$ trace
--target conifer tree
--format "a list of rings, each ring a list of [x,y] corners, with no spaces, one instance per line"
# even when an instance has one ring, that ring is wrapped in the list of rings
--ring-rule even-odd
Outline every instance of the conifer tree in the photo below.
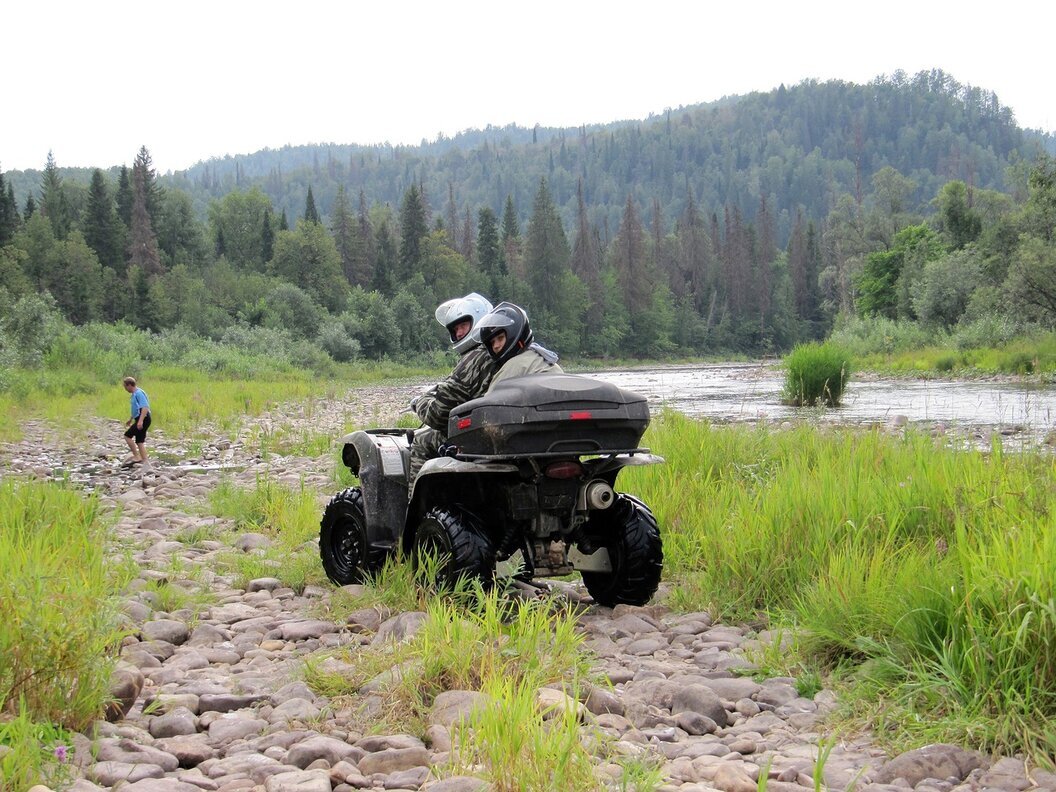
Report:
[[[70,228],[70,212],[62,181],[52,152],[49,150],[41,184],[41,212],[49,221],[56,239],[65,240]]]
[[[505,203],[501,227],[502,253],[506,269],[510,273],[522,277],[524,276],[523,260],[521,254],[521,241],[519,224],[511,195],[507,195]]]
[[[23,223],[27,222],[37,211],[37,205],[32,195],[28,195],[23,210],[23,218],[22,216]]]
[[[266,208],[262,214],[262,228],[261,232],[262,248],[262,268],[266,267],[269,261],[272,259],[274,251],[274,231],[272,227],[271,208]]]
[[[142,183],[142,190],[146,210],[150,219],[152,229],[157,229],[160,224],[160,220],[162,197],[162,189],[158,181],[157,175],[152,163],[152,158],[146,146],[141,146],[133,162],[132,174],[133,190],[135,188],[137,173]]]
[[[405,281],[420,271],[422,259],[422,239],[429,234],[426,214],[418,185],[413,183],[404,196],[400,212],[399,279]]]
[[[13,186],[9,183],[5,189],[3,175],[0,171],[0,247],[9,243],[14,236],[18,223],[18,211],[13,192]]]
[[[331,212],[330,227],[340,257],[342,271],[347,281],[353,285],[366,285],[356,283],[355,276],[356,250],[358,246],[357,225],[343,184],[339,189]]]
[[[155,234],[147,207],[147,198],[149,190],[149,172],[141,163],[141,167],[134,167],[132,174],[133,200],[128,250],[130,267],[147,278],[160,274],[163,268]]]
[[[369,213],[369,209],[364,192],[361,190],[359,196],[359,205],[357,217],[357,230],[358,244],[355,251],[353,266],[354,282],[368,289],[374,280],[375,260],[375,236]]]
[[[561,277],[567,269],[570,253],[566,235],[549,191],[545,178],[541,178],[534,202],[526,236],[525,263],[528,279],[534,298],[533,308],[538,312],[552,314],[558,305]]]
[[[486,278],[490,291],[489,296],[499,295],[505,271],[501,256],[497,224],[494,212],[488,207],[483,207],[478,211],[477,250],[480,269]]]
[[[116,202],[118,216],[127,229],[131,226],[132,205],[133,201],[132,185],[129,170],[125,165],[122,164],[118,180],[118,187],[116,195]]]
[[[315,203],[311,186],[309,185],[307,193],[303,221],[319,224],[321,221]]]
[[[103,266],[124,273],[125,262],[122,250],[120,227],[113,200],[109,191],[103,172],[97,168],[93,172],[90,184],[85,214],[82,224],[85,241],[94,252]]]
[[[278,229],[280,231],[289,231],[289,225],[285,206],[281,213]]]
[[[471,214],[467,206],[461,226],[461,240],[458,250],[467,261],[472,261],[476,255],[475,246],[475,231]]]
[[[613,261],[626,307],[634,322],[635,317],[647,311],[650,305],[654,286],[650,263],[647,258],[647,251],[644,232],[633,197],[629,193],[620,225],[613,244]]]

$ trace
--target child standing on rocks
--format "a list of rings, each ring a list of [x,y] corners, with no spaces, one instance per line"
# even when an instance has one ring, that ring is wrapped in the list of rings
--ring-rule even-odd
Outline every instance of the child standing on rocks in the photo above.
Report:
[[[146,463],[146,434],[151,422],[150,409],[147,394],[138,386],[134,377],[125,377],[123,381],[124,388],[131,396],[131,417],[127,424],[124,436],[131,453],[131,457],[125,461],[124,466]]]

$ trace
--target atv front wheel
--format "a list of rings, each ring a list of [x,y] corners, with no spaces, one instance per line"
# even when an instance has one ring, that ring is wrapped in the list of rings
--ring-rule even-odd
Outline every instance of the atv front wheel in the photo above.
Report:
[[[455,507],[450,508],[437,506],[428,511],[419,524],[413,541],[412,558],[417,572],[424,572],[435,579],[428,582],[439,588],[451,589],[459,579],[477,578],[487,590],[493,581],[495,570],[495,554],[490,542],[480,528],[478,520],[470,513]]]
[[[345,585],[362,582],[366,573],[373,570],[369,568],[366,532],[366,523],[362,495],[358,486],[344,490],[333,497],[325,508],[320,526],[320,557],[328,578],[337,585]]]
[[[617,604],[645,605],[657,590],[660,581],[663,561],[662,543],[656,519],[648,507],[636,497],[618,492],[615,500],[609,508],[594,513],[584,528],[593,545],[607,548],[613,570],[607,572],[583,571],[582,577],[587,590],[598,604],[611,607]]]

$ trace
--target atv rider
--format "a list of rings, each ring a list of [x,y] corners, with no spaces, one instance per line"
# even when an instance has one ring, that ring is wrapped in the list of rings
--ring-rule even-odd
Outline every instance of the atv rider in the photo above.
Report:
[[[534,337],[527,314],[521,307],[509,302],[502,302],[476,324],[481,342],[494,360],[498,370],[491,379],[491,388],[497,382],[515,377],[538,373],[562,373],[563,369],[557,363],[558,355],[534,342]]]
[[[481,344],[477,327],[479,320],[492,310],[492,303],[476,292],[442,303],[435,311],[436,320],[447,329],[452,342],[451,348],[462,355],[450,375],[413,400],[410,406],[426,427],[416,431],[410,449],[409,484],[413,482],[425,461],[439,455],[439,448],[445,441],[450,410],[485,393],[498,366]]]

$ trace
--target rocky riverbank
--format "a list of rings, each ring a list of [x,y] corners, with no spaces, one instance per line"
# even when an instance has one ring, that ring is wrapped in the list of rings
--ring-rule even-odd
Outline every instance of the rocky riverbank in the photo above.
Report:
[[[259,477],[319,492],[320,506],[333,491],[333,458],[263,454],[259,439],[277,431],[340,434],[349,425],[390,423],[419,387],[355,389],[341,400],[286,407],[246,422],[234,436],[216,432],[203,442],[167,437],[162,426],[151,433],[152,464],[130,469],[120,467],[124,449],[117,422],[93,422],[75,437],[59,437],[41,422],[27,425],[24,441],[0,449],[6,474],[66,480],[98,494],[106,509],[117,515],[115,530],[141,570],[124,607],[134,633],[124,643],[111,722],[98,722],[92,737],[76,737],[74,791],[175,792],[351,792],[355,790],[489,790],[488,782],[474,777],[437,778],[451,751],[448,727],[475,699],[472,691],[450,691],[435,700],[425,734],[369,734],[358,728],[356,718],[307,687],[300,674],[305,656],[322,648],[351,647],[361,651],[412,635],[423,614],[372,610],[340,623],[317,618],[336,589],[310,585],[298,594],[274,578],[258,578],[239,589],[216,559],[232,547],[218,541],[184,541],[199,528],[215,528],[220,519],[202,514],[199,503],[224,480],[252,488]],[[774,640],[743,625],[718,625],[705,613],[674,613],[661,606],[610,609],[593,606],[579,586],[562,586],[562,593],[579,605],[579,621],[600,672],[612,682],[611,688],[593,688],[583,693],[583,738],[603,734],[608,749],[597,757],[598,788],[620,789],[620,766],[612,757],[635,757],[661,768],[661,790],[748,792],[762,788],[783,792],[818,788],[931,792],[1056,789],[1056,775],[1029,770],[1017,759],[988,757],[952,746],[935,746],[888,758],[865,737],[829,735],[823,719],[837,704],[831,690],[801,697],[793,679],[744,676],[752,651]],[[160,579],[188,591],[207,587],[211,604],[202,610],[163,611],[149,584]],[[242,532],[232,546],[249,554],[269,541],[267,537]],[[836,737],[821,769],[817,770],[819,747]],[[551,702],[562,694],[555,690],[540,693]]]

